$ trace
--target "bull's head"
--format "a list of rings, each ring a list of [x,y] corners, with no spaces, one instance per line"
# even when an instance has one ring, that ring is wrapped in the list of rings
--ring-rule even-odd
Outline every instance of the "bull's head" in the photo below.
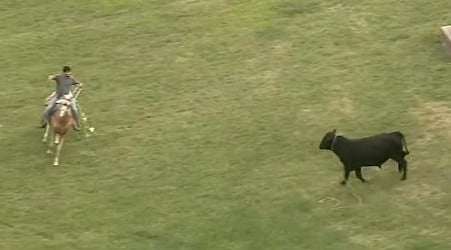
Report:
[[[322,150],[332,150],[332,146],[336,137],[336,129],[333,130],[328,132],[327,132],[322,139],[319,145],[319,149]]]

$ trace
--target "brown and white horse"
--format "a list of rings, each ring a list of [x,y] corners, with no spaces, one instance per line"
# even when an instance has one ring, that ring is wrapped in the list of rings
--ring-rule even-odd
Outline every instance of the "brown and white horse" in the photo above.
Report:
[[[52,129],[52,140],[49,142],[48,147],[47,154],[55,153],[55,156],[53,165],[59,165],[59,159],[62,146],[66,137],[74,122],[72,115],[71,106],[71,102],[73,97],[72,93],[70,93],[57,100],[55,106],[56,111],[53,112],[50,118],[50,122],[46,125],[46,131],[43,137],[42,142],[46,144],[50,129]]]

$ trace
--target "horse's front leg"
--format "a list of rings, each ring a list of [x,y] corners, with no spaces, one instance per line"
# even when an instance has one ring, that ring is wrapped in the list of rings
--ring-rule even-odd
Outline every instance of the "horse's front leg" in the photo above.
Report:
[[[49,155],[53,153],[53,151],[55,144],[54,146],[55,133],[52,133],[51,138],[51,139],[48,143],[47,155],[48,153]]]
[[[53,166],[54,164],[55,166],[59,165],[59,158],[62,147],[64,140],[64,136],[60,136],[58,133],[56,136],[55,144],[57,145],[56,148],[56,153]]]
[[[44,144],[47,142],[49,131],[49,127],[50,127],[48,123],[47,124],[46,128],[42,141]]]

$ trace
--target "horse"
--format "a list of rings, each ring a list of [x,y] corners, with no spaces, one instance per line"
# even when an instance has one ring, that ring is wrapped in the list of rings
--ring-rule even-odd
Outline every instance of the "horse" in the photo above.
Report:
[[[70,94],[65,95],[60,98],[58,98],[55,104],[55,110],[52,114],[50,118],[50,122],[47,123],[46,130],[42,140],[46,144],[50,129],[52,129],[52,140],[49,142],[48,147],[47,154],[55,153],[53,165],[59,165],[59,160],[61,149],[68,132],[74,124],[74,120],[72,114],[71,107],[71,103],[73,99],[72,93],[68,93]]]

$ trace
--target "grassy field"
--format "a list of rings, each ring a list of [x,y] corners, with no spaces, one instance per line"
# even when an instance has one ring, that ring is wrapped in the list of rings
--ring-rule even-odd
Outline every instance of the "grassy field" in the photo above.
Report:
[[[445,54],[439,39],[439,26],[451,24],[450,0],[421,1],[365,0],[166,0],[30,1],[1,0],[0,9],[0,249],[64,250],[69,249],[242,250],[261,249],[288,250],[413,249],[451,249],[451,142],[451,61]],[[63,149],[60,167],[54,167],[40,140],[44,131],[35,127],[43,110],[43,100],[54,88],[47,81],[47,74],[58,73],[65,64],[71,65],[76,76],[86,84],[79,101],[96,130],[95,136],[87,138],[72,131]],[[362,184],[352,173],[348,187],[341,186],[342,168],[337,158],[330,152],[319,151],[318,146],[324,133],[334,128],[348,137],[360,137],[393,130],[404,131],[410,152],[408,180],[400,182],[395,162],[390,161],[382,169],[368,168],[362,171],[369,184]]]

